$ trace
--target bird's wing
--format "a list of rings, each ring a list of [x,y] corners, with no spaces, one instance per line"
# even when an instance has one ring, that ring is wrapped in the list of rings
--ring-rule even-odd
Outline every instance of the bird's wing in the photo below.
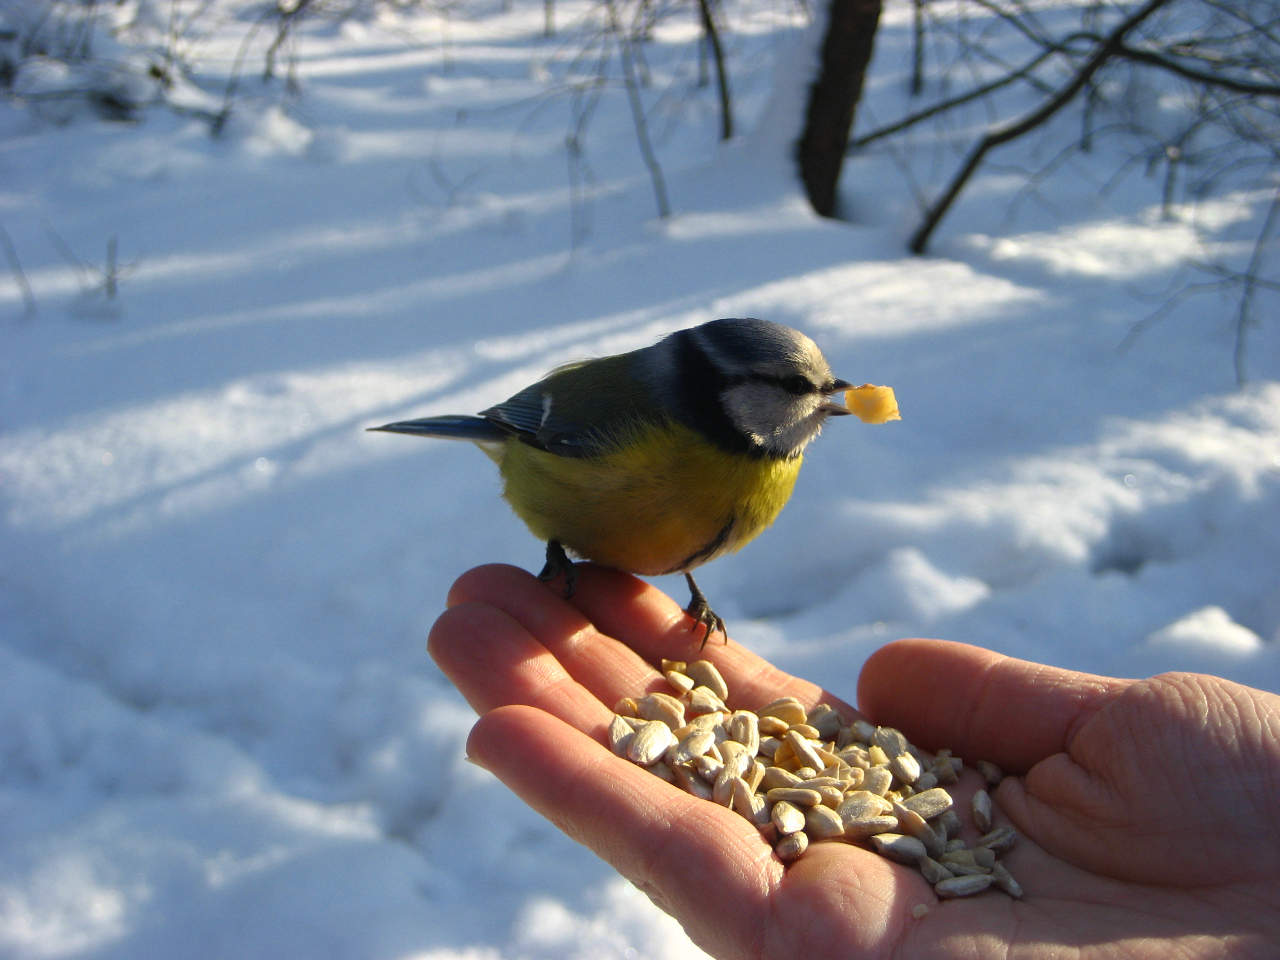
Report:
[[[543,400],[547,382],[544,380],[527,387],[507,400],[501,403],[482,411],[479,415],[489,421],[502,427],[526,440],[534,438],[542,427],[547,410],[547,403]]]
[[[482,411],[480,415],[489,423],[524,442],[556,455],[572,457],[590,456],[601,449],[599,433],[589,424],[570,422],[559,416],[548,381],[544,380],[528,387],[502,403]]]
[[[630,355],[620,355],[564,366],[500,404],[481,412],[480,416],[511,432],[520,440],[559,456],[576,457],[596,455],[610,448],[616,440],[642,421],[654,418],[654,413],[630,371]]]

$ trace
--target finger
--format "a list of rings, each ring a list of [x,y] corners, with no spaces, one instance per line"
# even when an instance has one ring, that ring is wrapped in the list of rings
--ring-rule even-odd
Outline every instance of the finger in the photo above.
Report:
[[[762,909],[743,912],[745,923],[760,924],[767,894],[783,870],[753,826],[724,807],[691,797],[642,769],[616,757],[575,730],[528,708],[509,707],[486,714],[476,725],[468,739],[467,754],[494,773],[523,800],[576,841],[588,846],[693,932],[686,921],[697,922],[687,907],[695,903],[726,927],[736,922],[722,911],[738,912],[734,901],[749,901]]]
[[[559,587],[549,587],[524,570],[506,565],[488,565],[473,569],[462,575],[450,590],[448,601],[450,607],[469,602],[483,603],[503,612],[519,625],[562,665],[564,671],[608,706],[613,706],[621,696],[637,695],[656,687],[667,689],[659,674],[647,663],[624,645],[605,635],[579,610],[562,598]],[[489,661],[495,669],[508,664],[499,654]],[[451,643],[447,633],[438,639],[441,644]],[[475,638],[483,645],[483,634]]]
[[[831,704],[849,721],[858,715],[853,708],[816,685],[787,674],[735,642],[725,643],[719,633],[700,649],[702,631],[691,631],[692,620],[676,602],[660,590],[631,575],[604,567],[587,564],[580,566],[579,585],[572,602],[600,631],[621,641],[651,664],[659,664],[663,658],[685,661],[703,659],[713,662],[729,686],[732,707],[755,709],[783,696],[794,696],[810,707],[822,701]]]
[[[679,921],[697,944],[714,956],[758,955],[762,944],[773,943],[782,955],[810,956],[829,951],[831,941],[847,944],[849,956],[884,939],[886,928],[901,924],[914,901],[896,895],[907,872],[870,853],[844,844],[819,844],[785,871],[752,825],[727,809],[690,796],[612,754],[578,732],[537,711],[512,706],[489,713],[477,723],[468,742],[468,754],[493,772],[527,803],[578,842],[586,844]],[[826,898],[838,899],[838,909],[822,910]],[[923,887],[917,876],[907,876],[906,882]]]
[[[438,665],[480,715],[506,704],[521,704],[536,707],[592,735],[601,736],[611,714],[597,696],[577,682],[537,638],[507,613],[480,601],[454,605],[438,618],[429,635],[428,650]]]
[[[1047,757],[1064,751],[1085,722],[1133,682],[1081,673],[1023,661],[972,646],[935,640],[912,639],[891,643],[875,652],[864,665],[858,687],[858,706],[877,724],[897,727],[914,742],[927,749],[949,748],[964,757],[989,760],[1011,772],[1024,772]]]

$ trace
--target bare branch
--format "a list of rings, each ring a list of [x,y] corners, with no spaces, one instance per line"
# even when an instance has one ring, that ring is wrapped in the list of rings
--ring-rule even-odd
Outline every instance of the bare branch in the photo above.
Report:
[[[1040,33],[1022,21],[1022,19],[989,0],[970,0],[975,4],[991,13],[1012,26],[1033,43],[1039,46],[1053,46],[1052,40],[1046,34]]]
[[[913,236],[909,246],[912,252],[919,254],[925,252],[932,233],[989,151],[1019,137],[1043,124],[1072,100],[1106,62],[1114,56],[1128,34],[1170,0],[1149,0],[1142,7],[1120,23],[1070,81],[1052,98],[1038,109],[1020,120],[988,134],[972,152],[942,197],[927,214],[921,226]]]
[[[850,145],[850,149],[859,149],[879,139],[902,131],[932,117],[972,101],[986,96],[1025,77],[1050,57],[1059,52],[1055,47],[1043,51],[1022,68],[1007,74],[990,83],[973,89],[966,93],[946,101],[942,101],[930,107],[910,115],[899,121],[853,140]]]
[[[1280,97],[1280,85],[1255,83],[1189,67],[1167,58],[1154,51],[1136,48],[1121,44],[1115,52],[1117,56],[1130,60],[1156,66],[1198,83],[1219,87],[1235,92],[1253,96]]]

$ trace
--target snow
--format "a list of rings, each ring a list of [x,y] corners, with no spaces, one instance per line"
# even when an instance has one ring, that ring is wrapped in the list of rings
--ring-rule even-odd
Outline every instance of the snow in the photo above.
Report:
[[[303,27],[294,39],[298,95],[249,76],[220,138],[208,126],[244,26],[244,5],[221,1],[192,55],[204,71],[134,123],[107,123],[72,102],[0,105],[0,217],[38,304],[31,315],[11,273],[0,277],[0,949],[4,957],[680,958],[701,956],[669,918],[461,757],[472,714],[425,656],[425,636],[454,577],[479,562],[539,565],[542,550],[501,503],[490,463],[470,446],[365,433],[364,427],[406,417],[483,409],[565,360],[641,347],[667,332],[721,316],[763,316],[808,331],[844,379],[894,385],[905,419],[879,428],[837,421],[811,449],[791,505],[760,540],[698,575],[734,638],[851,700],[865,656],[895,636],[938,635],[1061,666],[1126,677],[1193,668],[1280,692],[1280,332],[1272,319],[1249,330],[1246,386],[1234,381],[1234,300],[1204,294],[1133,336],[1132,331],[1187,281],[1186,256],[1248,254],[1235,230],[1263,215],[1268,197],[1239,190],[1192,209],[1161,209],[1160,184],[1136,176],[1100,192],[1116,153],[1101,149],[1027,195],[1024,176],[1042,142],[1011,147],[950,214],[927,259],[902,252],[918,218],[905,161],[928,194],[954,169],[948,133],[850,157],[843,192],[851,223],[811,215],[789,167],[814,31],[767,4],[742,8],[731,36],[742,135],[719,146],[714,88],[696,89],[688,23],[661,27],[645,53],[654,76],[653,130],[676,213],[658,221],[622,89],[606,89],[585,136],[584,166],[566,166],[565,135],[575,103],[561,88],[568,40],[542,38],[542,5],[390,13]],[[902,113],[910,20],[890,8],[863,112],[882,120]],[[165,33],[169,6],[136,3],[109,13],[135,30],[116,45],[117,68],[142,96],[135,52]],[[80,70],[47,61],[23,83],[67,90]],[[587,16],[587,4],[557,5],[563,31]]]

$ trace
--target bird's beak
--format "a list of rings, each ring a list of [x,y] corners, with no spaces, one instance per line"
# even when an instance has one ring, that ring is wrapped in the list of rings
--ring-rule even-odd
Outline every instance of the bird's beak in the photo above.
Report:
[[[827,393],[829,398],[820,405],[819,410],[833,416],[849,415],[853,413],[842,403],[831,398],[835,395],[841,394],[854,385],[840,379],[835,379]]]

